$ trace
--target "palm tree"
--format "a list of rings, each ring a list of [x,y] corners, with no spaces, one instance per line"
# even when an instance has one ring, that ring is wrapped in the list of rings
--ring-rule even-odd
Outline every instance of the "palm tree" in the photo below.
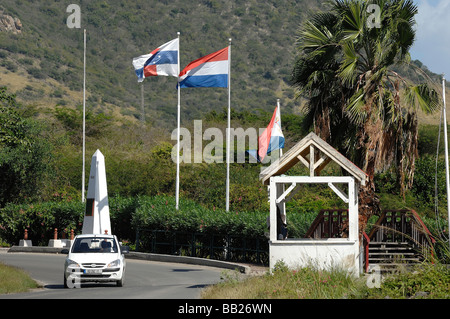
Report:
[[[392,165],[396,168],[399,187],[402,195],[412,184],[418,145],[417,140],[418,131],[417,114],[419,109],[427,113],[433,112],[439,106],[439,98],[437,92],[426,84],[415,84],[395,72],[394,68],[403,64],[409,65],[410,59],[409,51],[415,39],[414,20],[417,8],[411,0],[376,0],[371,2],[360,0],[333,0],[329,12],[316,14],[302,25],[298,42],[298,54],[292,73],[292,80],[298,91],[298,95],[306,96],[309,100],[305,107],[305,126],[314,128],[315,132],[351,159],[368,174],[368,183],[360,190],[359,199],[361,230],[365,228],[368,218],[379,211],[379,200],[375,193],[374,177],[375,173],[387,169]]]

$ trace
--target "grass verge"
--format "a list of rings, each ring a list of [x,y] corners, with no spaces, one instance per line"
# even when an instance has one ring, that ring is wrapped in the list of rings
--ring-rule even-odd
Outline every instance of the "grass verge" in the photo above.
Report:
[[[293,270],[281,265],[270,274],[269,272],[261,276],[243,278],[236,272],[228,272],[223,274],[222,282],[213,286],[207,287],[202,293],[202,299],[343,299],[407,299],[412,298],[435,299],[450,299],[450,270],[445,265],[424,263],[411,271],[404,271],[387,276],[378,287],[369,288],[367,284],[368,276],[353,277],[348,275],[345,271],[333,269],[327,271],[317,270],[313,268],[305,268]]]
[[[223,281],[216,285],[206,288],[202,294],[202,298],[207,299],[227,299],[231,298],[242,299],[323,299],[346,298],[363,298],[367,293],[367,288],[365,284],[365,279],[349,276],[343,271],[338,270],[322,271],[311,268],[303,268],[296,270],[291,270],[281,264],[271,273],[268,272],[261,276],[250,277],[245,279],[239,278],[239,274],[235,273],[228,273],[223,276]]]
[[[14,293],[25,292],[31,289],[38,288],[39,286],[27,273],[17,268],[0,263],[0,294],[5,294]]]

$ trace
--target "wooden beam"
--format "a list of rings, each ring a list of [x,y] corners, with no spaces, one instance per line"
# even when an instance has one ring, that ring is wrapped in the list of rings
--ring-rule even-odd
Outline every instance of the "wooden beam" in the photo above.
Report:
[[[323,140],[313,133],[312,132],[304,138],[285,153],[279,159],[263,170],[260,174],[260,179],[265,185],[269,184],[270,177],[279,176],[283,174],[300,161],[310,170],[309,174],[311,177],[315,175],[320,175],[321,172],[330,161],[335,161],[338,165],[357,179],[358,183],[365,185],[367,175],[359,168]],[[323,159],[319,159],[316,164],[314,157],[314,151],[319,150]],[[309,153],[309,161],[307,156]]]
[[[349,199],[345,193],[331,182],[328,182],[328,186],[346,203],[349,203]]]
[[[291,185],[276,201],[277,204],[284,202],[288,202],[300,189],[300,185],[294,182]]]
[[[314,148],[313,144],[310,144],[309,149],[310,149],[309,154],[309,158],[310,158],[309,162],[310,162],[309,168],[310,172],[310,177],[312,177],[314,176],[314,172],[315,160]]]
[[[297,157],[308,169],[310,168],[310,164],[308,160],[303,157],[302,155],[298,155]]]
[[[320,176],[322,170],[330,163],[332,159],[326,155],[323,155],[325,156],[321,158],[321,160],[324,159],[321,163],[319,163],[320,159],[316,164],[320,164],[315,166],[317,166],[317,168],[315,168],[315,171],[317,176]]]

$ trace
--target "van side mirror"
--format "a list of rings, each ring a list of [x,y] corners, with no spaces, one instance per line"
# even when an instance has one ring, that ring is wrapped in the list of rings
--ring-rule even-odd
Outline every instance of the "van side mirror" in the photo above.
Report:
[[[69,254],[69,249],[62,249],[61,252],[61,254]]]
[[[120,249],[121,249],[121,253],[124,254],[128,254],[129,252],[129,247],[127,246],[121,246]]]

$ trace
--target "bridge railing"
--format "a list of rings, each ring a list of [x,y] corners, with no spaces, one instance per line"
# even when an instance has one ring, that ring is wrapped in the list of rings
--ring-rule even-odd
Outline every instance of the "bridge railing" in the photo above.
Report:
[[[433,248],[436,241],[415,210],[384,210],[372,228],[368,235],[370,241],[381,242],[408,242],[414,247],[421,250],[422,254],[427,258],[429,253],[433,254]]]
[[[254,263],[259,264],[268,265],[269,261],[268,250],[268,242],[267,238],[248,238],[223,234],[216,234],[196,232],[169,231],[139,228],[136,233],[136,251],[140,251],[154,253],[176,255],[181,255],[195,257],[229,261]]]
[[[305,236],[307,238],[334,238],[341,237],[345,236],[344,232],[344,228],[348,220],[348,209],[325,209],[320,211],[318,215],[313,222],[307,232]]]

